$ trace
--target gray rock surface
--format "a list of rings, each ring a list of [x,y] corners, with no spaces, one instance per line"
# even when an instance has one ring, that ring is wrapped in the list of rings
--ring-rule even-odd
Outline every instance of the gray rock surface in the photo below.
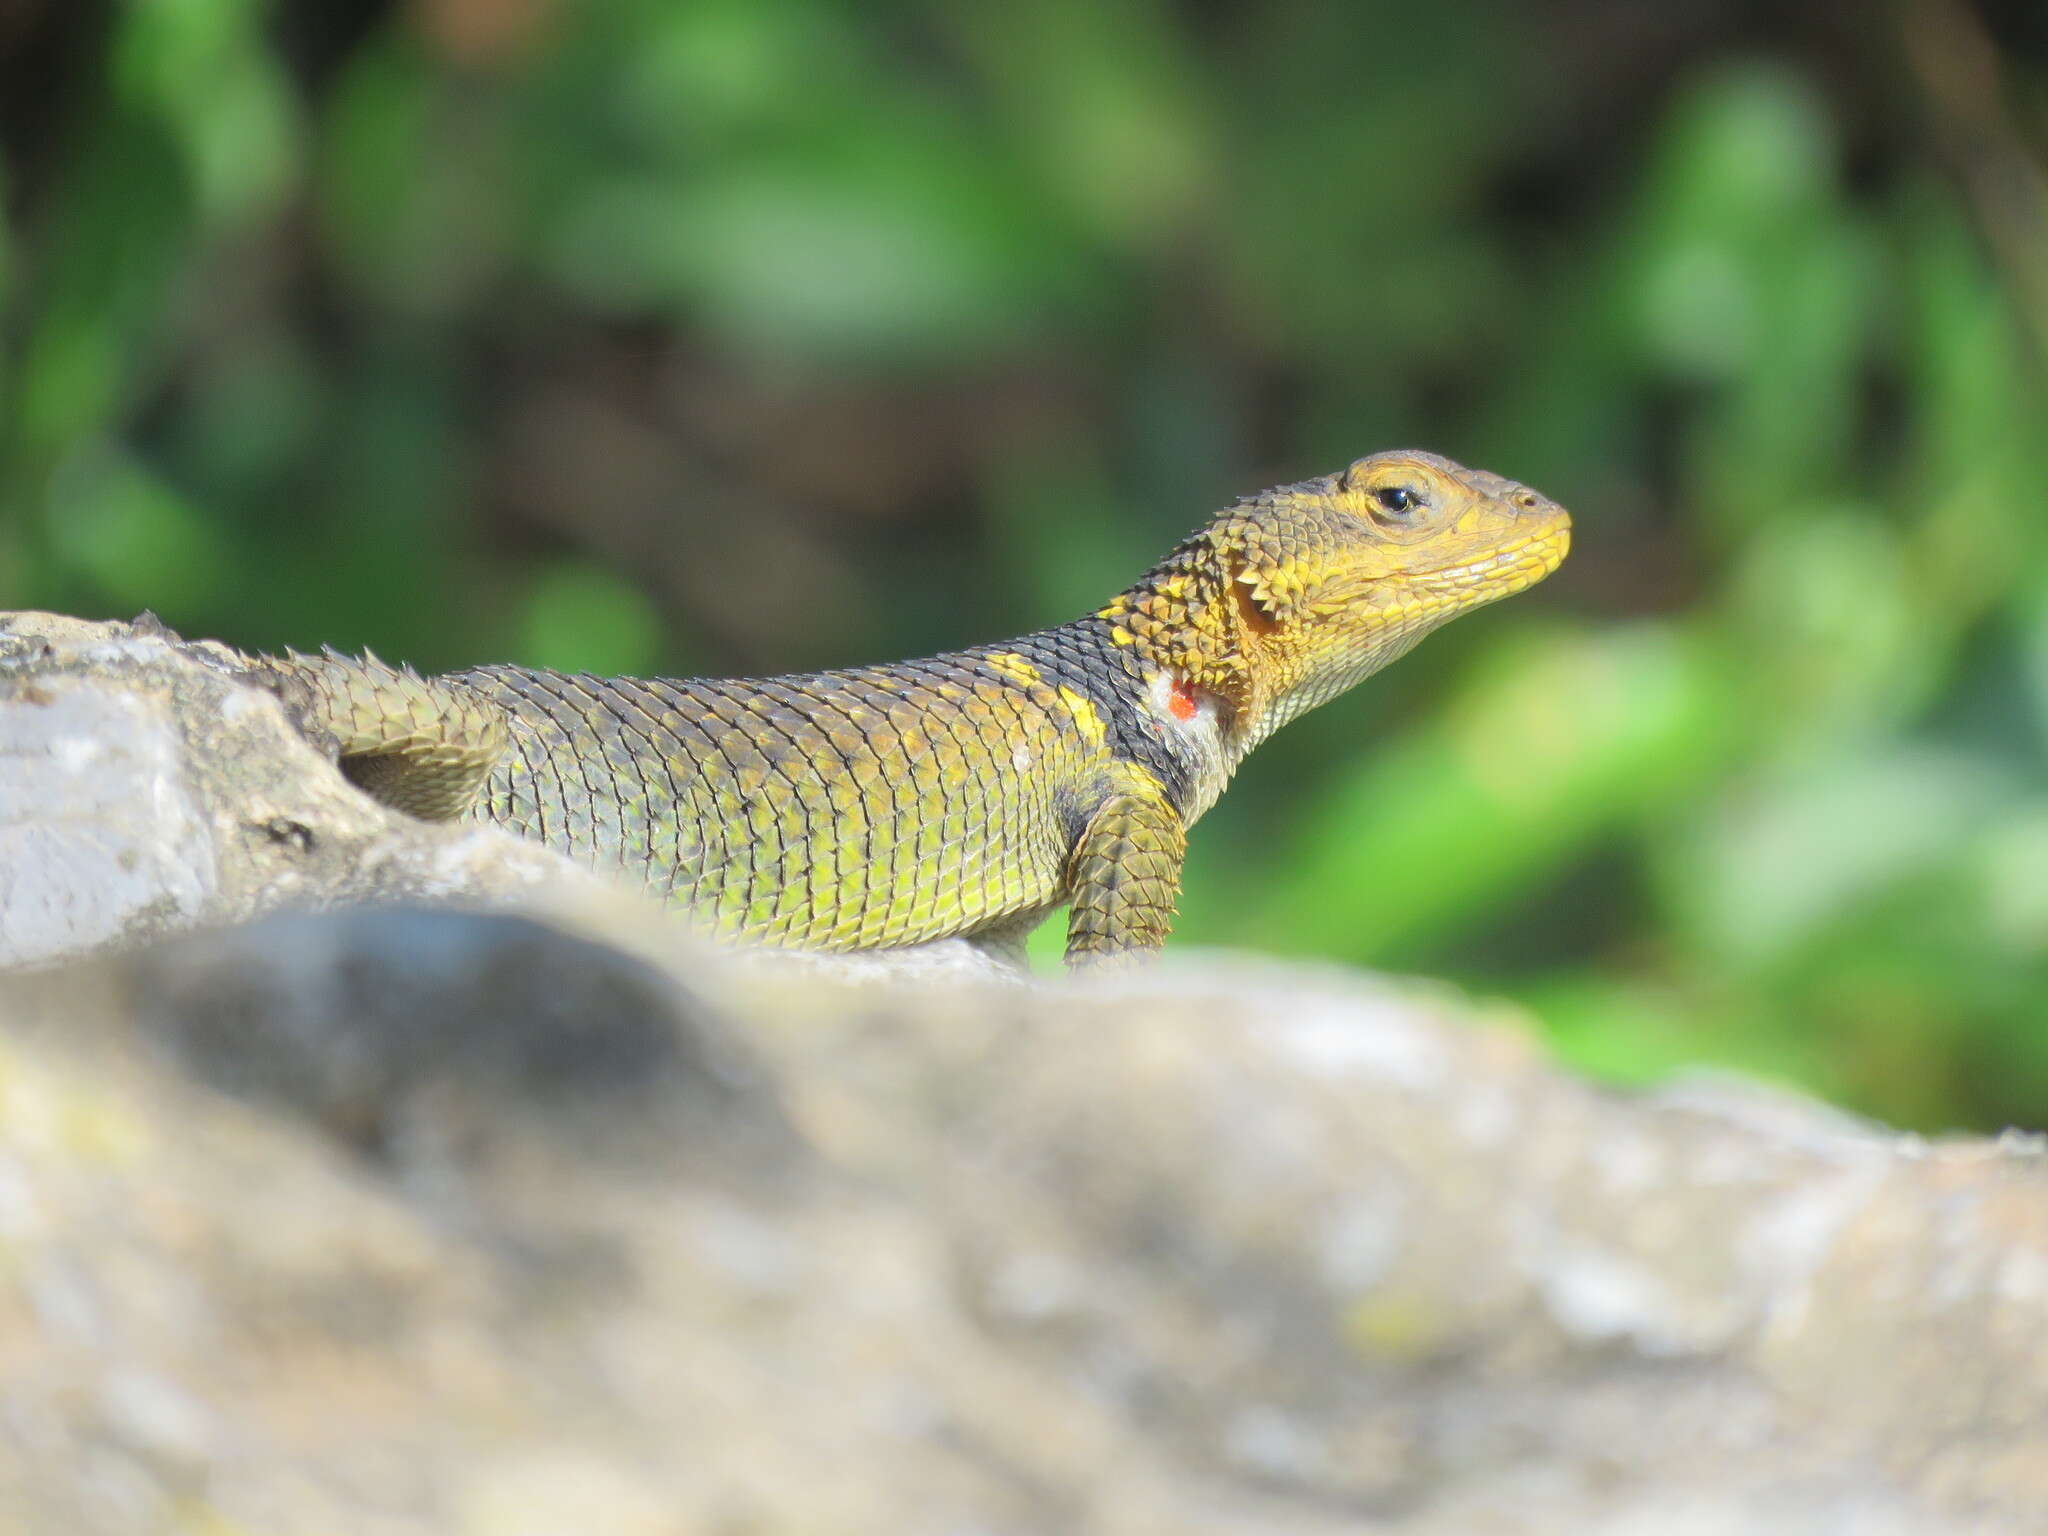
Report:
[[[1989,1532],[2037,1530],[2048,1501],[2048,1160],[2030,1143],[1927,1145],[1877,1133],[1798,1101],[1711,1082],[1631,1101],[1557,1074],[1515,1021],[1346,975],[1200,966],[1118,986],[839,987],[808,975],[693,961],[688,977],[522,918],[389,909],[284,918],[11,981],[0,992],[0,1529],[35,1532],[1404,1532]]]
[[[144,635],[23,640],[18,619],[0,738],[5,938],[21,954],[98,953],[0,977],[0,1531],[35,1533],[924,1533],[1602,1533],[2004,1533],[2048,1525],[2048,1154],[2030,1140],[1927,1142],[1886,1134],[1792,1096],[1711,1078],[1624,1098],[1560,1074],[1515,1015],[1346,973],[1202,960],[1111,983],[861,982],[699,950],[663,919],[503,837],[402,824],[349,790],[260,698],[186,648]],[[276,907],[334,907],[357,895],[408,901],[219,925]],[[516,895],[526,916],[449,909]],[[250,832],[282,816],[312,837]]]
[[[275,697],[237,677],[226,647],[183,642],[147,617],[133,624],[87,622],[50,613],[0,613],[0,965],[42,961],[290,907],[381,900],[517,900],[541,886],[573,886],[589,878],[544,849],[484,827],[429,826],[383,808],[355,789],[291,727]]]

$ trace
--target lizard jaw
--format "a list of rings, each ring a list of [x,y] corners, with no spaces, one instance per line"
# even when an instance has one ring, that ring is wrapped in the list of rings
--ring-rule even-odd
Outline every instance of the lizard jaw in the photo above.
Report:
[[[1464,591],[1485,587],[1488,599],[1513,595],[1533,586],[1558,569],[1568,553],[1571,541],[1569,521],[1500,548],[1478,561],[1405,571],[1404,579],[1413,585],[1434,591]]]

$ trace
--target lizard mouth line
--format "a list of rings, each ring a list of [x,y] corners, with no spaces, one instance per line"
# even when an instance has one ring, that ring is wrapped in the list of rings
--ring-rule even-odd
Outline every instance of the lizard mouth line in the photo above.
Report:
[[[1556,570],[1568,553],[1570,542],[1569,526],[1533,535],[1499,549],[1483,559],[1473,562],[1417,569],[1405,573],[1405,578],[1417,585],[1442,588],[1458,588],[1487,583],[1513,573],[1509,578],[1529,585]]]

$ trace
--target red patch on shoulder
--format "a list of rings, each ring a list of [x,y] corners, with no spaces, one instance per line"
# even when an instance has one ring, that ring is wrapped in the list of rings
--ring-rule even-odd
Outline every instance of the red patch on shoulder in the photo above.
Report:
[[[1193,719],[1199,710],[1193,686],[1187,679],[1176,678],[1171,686],[1167,702],[1169,711],[1176,720],[1185,722]]]

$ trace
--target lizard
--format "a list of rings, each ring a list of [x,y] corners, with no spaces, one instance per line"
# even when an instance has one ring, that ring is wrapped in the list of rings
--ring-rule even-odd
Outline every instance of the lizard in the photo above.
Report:
[[[1286,722],[1350,689],[1456,615],[1529,588],[1555,570],[1570,548],[1570,515],[1530,487],[1425,452],[1404,449],[1365,456],[1336,473],[1263,491],[1220,512],[1097,612],[1023,637],[913,661],[759,679],[611,679],[495,664],[435,677],[337,653],[236,656],[238,666],[282,697],[301,729],[371,796],[424,820],[496,822],[599,869],[633,876],[716,935],[771,947],[880,950],[962,935],[1013,961],[1036,924],[1066,904],[1069,966],[1146,957],[1163,946],[1174,920],[1188,829],[1212,806],[1247,753]]]

